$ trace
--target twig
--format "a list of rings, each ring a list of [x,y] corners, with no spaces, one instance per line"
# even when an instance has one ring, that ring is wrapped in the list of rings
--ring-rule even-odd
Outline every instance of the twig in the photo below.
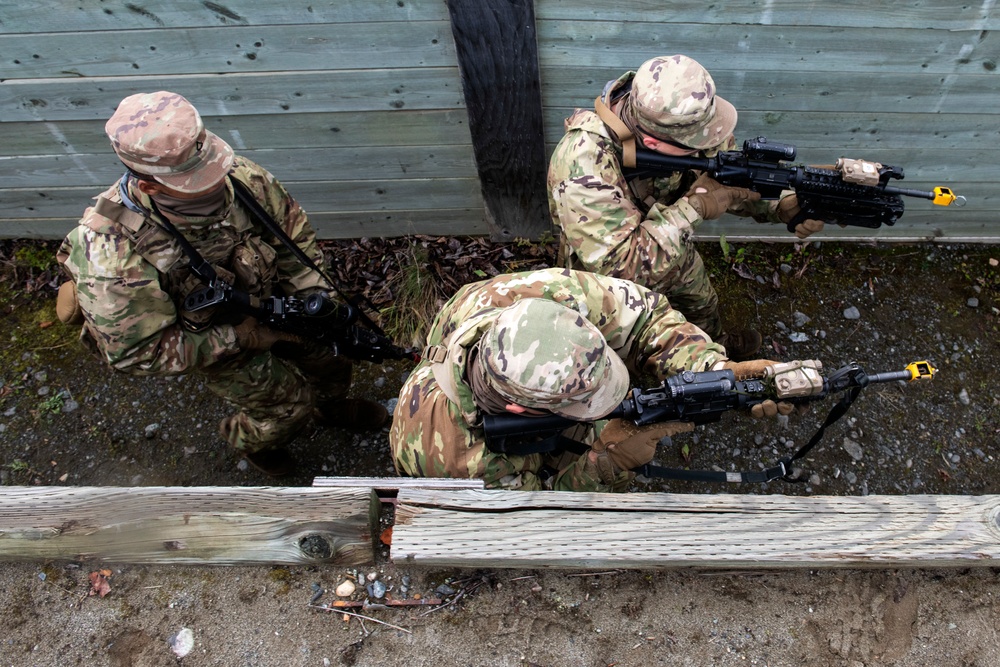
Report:
[[[586,577],[607,575],[611,575],[621,573],[621,570],[613,570],[615,571],[610,571],[591,573],[565,574],[566,577]]]
[[[447,607],[454,605],[460,599],[469,593],[473,592],[483,585],[486,581],[480,580],[479,582],[472,586],[461,589],[457,595],[450,601],[446,604],[439,606],[421,614],[418,618]]]
[[[35,352],[52,350],[61,348],[72,344],[76,342],[76,338],[65,342],[58,345],[45,347],[32,348],[30,352]]]
[[[364,615],[346,611],[342,609],[327,607],[320,605],[308,604],[307,607],[318,609],[329,612],[334,612],[354,617],[365,620],[369,620],[376,623],[411,634],[413,632],[403,627],[398,626]]]
[[[534,579],[538,576],[536,575],[530,575],[526,576],[518,577],[508,580],[511,582],[529,579]]]

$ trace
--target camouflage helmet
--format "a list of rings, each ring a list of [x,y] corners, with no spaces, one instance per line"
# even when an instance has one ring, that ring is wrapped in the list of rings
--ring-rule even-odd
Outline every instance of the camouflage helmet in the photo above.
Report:
[[[202,119],[193,105],[181,95],[164,91],[131,95],[123,99],[106,125],[105,130],[117,155],[127,167],[175,190],[186,193],[196,193],[209,190],[226,176],[233,162],[233,150],[225,141],[205,129]]]
[[[577,311],[554,301],[528,297],[502,310],[480,340],[480,359],[487,382],[506,399],[524,407],[546,410],[572,419],[585,420],[601,418],[617,407],[627,394],[630,384],[629,372],[622,361],[597,328]]]
[[[737,112],[733,105],[717,95],[714,81],[706,69],[693,59],[683,55],[655,57],[642,64],[633,78],[630,102],[636,123],[639,129],[655,137],[676,142],[699,150],[719,146],[733,131],[737,122]]]

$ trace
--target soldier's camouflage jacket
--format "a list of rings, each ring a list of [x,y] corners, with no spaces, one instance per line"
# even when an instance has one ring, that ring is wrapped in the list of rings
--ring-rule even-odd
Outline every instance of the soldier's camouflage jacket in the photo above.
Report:
[[[724,350],[669,305],[665,297],[628,281],[565,269],[551,269],[502,275],[462,287],[438,313],[428,335],[428,353],[402,386],[390,434],[390,444],[397,472],[407,476],[482,478],[488,487],[597,491],[622,490],[630,478],[625,473],[610,488],[601,484],[585,456],[544,457],[539,454],[516,456],[497,455],[486,448],[479,413],[464,375],[467,351],[476,344],[502,309],[520,299],[535,297],[554,300],[577,311],[595,325],[633,374],[649,372],[661,379],[687,369],[701,371],[726,358]],[[591,443],[597,431],[591,426],[574,438]],[[555,469],[556,474],[546,482],[538,475],[544,465]]]
[[[561,229],[560,256],[566,266],[629,279],[660,292],[670,292],[671,272],[679,266],[689,249],[694,228],[703,221],[690,204],[680,199],[693,183],[696,172],[675,173],[665,177],[626,181],[621,164],[621,148],[612,138],[600,117],[593,111],[578,108],[565,122],[566,132],[550,158],[547,185],[551,218]],[[731,208],[730,213],[742,216],[752,215],[758,221],[777,222],[774,202],[757,202]],[[718,150],[734,150],[737,143],[731,135],[729,141]],[[714,155],[713,151],[698,154],[707,157]]]
[[[148,212],[150,200],[125,178],[97,198],[97,204],[87,209],[78,226],[67,235],[58,252],[58,259],[68,276],[76,282],[77,296],[85,318],[83,337],[113,368],[134,374],[177,374],[208,368],[239,353],[233,326],[210,313],[182,313],[180,304],[189,293],[203,284],[189,269],[190,260],[168,231],[122,204],[122,187],[133,204]],[[317,287],[320,278],[300,263],[280,241],[269,234],[234,198],[232,185],[227,178],[226,214],[211,217],[174,219],[174,224],[214,268],[238,287],[258,296],[268,296],[275,282],[288,294]],[[305,213],[271,173],[246,158],[236,156],[230,177],[240,179],[283,229],[315,262],[322,256]]]

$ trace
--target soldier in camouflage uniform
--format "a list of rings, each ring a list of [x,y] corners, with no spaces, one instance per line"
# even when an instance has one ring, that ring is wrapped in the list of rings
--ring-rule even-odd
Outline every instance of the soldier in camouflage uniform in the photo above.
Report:
[[[623,491],[635,474],[629,471],[651,461],[661,435],[690,429],[690,425],[664,424],[641,429],[621,420],[600,420],[622,401],[631,385],[630,373],[649,372],[661,379],[685,370],[732,368],[741,376],[761,376],[771,361],[728,362],[724,349],[674,309],[663,296],[626,280],[565,269],[551,269],[502,275],[462,287],[445,305],[431,326],[424,358],[402,386],[390,433],[390,444],[397,472],[406,476],[482,478],[488,487],[534,490]],[[594,424],[576,426],[571,438],[591,446],[585,454],[561,452],[517,456],[494,453],[487,448],[481,426],[482,415],[506,412],[533,414],[553,413]],[[761,409],[764,415],[788,412],[789,404],[770,404]]]
[[[197,110],[180,94],[161,92],[133,95],[123,100],[105,127],[114,150],[129,171],[103,194],[63,241],[57,257],[71,281],[62,286],[57,306],[63,321],[83,321],[82,339],[114,369],[136,375],[200,374],[208,387],[239,410],[220,424],[221,436],[260,470],[273,475],[290,473],[293,461],[284,447],[313,416],[350,428],[378,428],[389,419],[385,409],[374,402],[343,398],[350,386],[351,362],[315,345],[307,344],[248,319],[236,319],[210,309],[193,312],[183,309],[184,298],[204,283],[190,268],[191,259],[161,220],[165,217],[208,263],[235,288],[263,298],[279,293],[303,296],[327,288],[320,276],[305,266],[234,197],[233,179],[240,181],[280,227],[317,264],[323,259],[305,212],[270,173],[248,159],[236,155],[225,141],[205,129]]]
[[[760,334],[750,330],[724,335],[717,296],[691,238],[699,223],[727,212],[761,221],[788,222],[798,213],[797,197],[790,193],[779,202],[760,202],[757,194],[741,188],[724,187],[707,176],[691,171],[653,178],[627,180],[622,171],[638,139],[646,148],[670,155],[713,156],[720,151],[734,150],[737,112],[731,104],[715,94],[714,80],[700,64],[684,55],[656,57],[606,85],[593,110],[578,109],[565,121],[566,132],[551,156],[547,181],[551,216],[562,232],[560,254],[565,266],[628,279],[667,295],[673,306],[722,345],[733,359],[750,358],[760,347]],[[795,232],[801,239],[822,228],[822,221],[804,221]]]

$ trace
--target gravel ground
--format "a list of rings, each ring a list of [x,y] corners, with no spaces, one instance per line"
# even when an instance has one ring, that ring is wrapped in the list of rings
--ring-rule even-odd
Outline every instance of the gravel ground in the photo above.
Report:
[[[357,572],[336,568],[176,568],[121,565],[112,567],[107,597],[87,596],[96,565],[76,563],[9,563],[0,568],[0,597],[7,628],[0,643],[0,665],[165,665],[179,662],[169,642],[184,627],[191,629],[195,648],[180,661],[187,665],[804,665],[858,667],[862,665],[1000,665],[995,602],[1000,586],[995,570],[846,570],[779,572],[619,572],[585,575],[554,571],[435,572],[385,563]],[[816,358],[829,370],[854,361],[870,372],[897,370],[916,359],[928,359],[941,371],[932,383],[871,385],[801,466],[803,482],[738,487],[640,480],[632,490],[833,495],[934,493],[975,495],[997,493],[994,473],[1000,437],[1000,393],[992,363],[998,356],[1000,252],[988,246],[847,246],[815,243],[807,246],[703,246],[729,320],[758,328],[765,335],[766,356],[780,360]],[[193,378],[134,378],[110,372],[78,346],[72,331],[54,323],[52,274],[25,263],[25,245],[7,246],[0,299],[5,345],[0,366],[0,482],[4,485],[266,485],[272,481],[240,463],[215,433],[227,409]],[[734,415],[675,439],[673,448],[657,455],[661,464],[732,470],[756,470],[806,442],[834,402],[826,401],[783,423]],[[287,485],[309,485],[314,475],[391,475],[385,432],[360,436],[316,428],[293,444],[302,468]],[[322,604],[345,579],[362,579],[355,597],[362,598],[369,570],[386,586],[431,596],[446,583],[453,603],[430,614],[391,609],[368,614],[408,631],[310,609],[310,599]],[[404,363],[359,367],[355,393],[391,403],[408,369]]]

